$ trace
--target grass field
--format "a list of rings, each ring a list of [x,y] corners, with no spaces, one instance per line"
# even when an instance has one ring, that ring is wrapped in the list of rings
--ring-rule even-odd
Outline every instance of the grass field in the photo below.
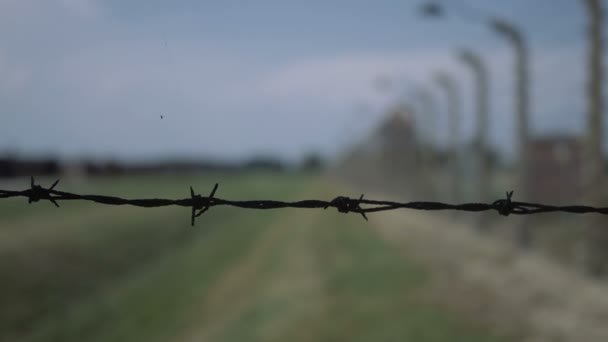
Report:
[[[304,210],[252,211],[216,207],[198,220],[195,228],[189,226],[189,208],[142,209],[126,207],[109,207],[85,203],[62,203],[62,208],[56,210],[50,203],[38,203],[28,206],[25,199],[0,202],[0,341],[265,341],[493,341],[499,339],[484,327],[426,298],[425,285],[430,279],[427,270],[411,261],[374,231],[373,226],[355,215],[344,215],[334,211]],[[65,191],[91,192],[130,197],[187,197],[190,184],[200,193],[207,193],[216,181],[220,183],[218,197],[246,199],[298,199],[308,197],[331,198],[337,191],[332,185],[311,175],[250,174],[177,177],[166,176],[99,180],[81,185],[64,184]]]

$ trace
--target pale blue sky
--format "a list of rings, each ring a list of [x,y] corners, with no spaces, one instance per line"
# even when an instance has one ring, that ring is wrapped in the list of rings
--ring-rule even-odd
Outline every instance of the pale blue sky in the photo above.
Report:
[[[495,145],[512,146],[513,127],[512,82],[512,55],[508,45],[480,23],[471,23],[452,17],[439,20],[423,19],[415,12],[420,1],[242,1],[0,0],[0,149],[29,154],[51,153],[64,157],[86,156],[145,159],[179,155],[237,159],[252,154],[276,153],[289,159],[315,149],[332,155],[373,128],[389,104],[406,92],[406,85],[416,81],[440,94],[429,80],[434,69],[447,70],[457,77],[463,88],[465,121],[462,128],[468,137],[473,129],[469,72],[452,57],[455,47],[467,46],[482,54],[490,66],[492,81],[492,138]],[[512,21],[528,34],[533,60],[532,97],[533,131],[544,134],[557,131],[582,132],[584,121],[585,12],[580,0],[449,0],[447,9],[461,2]],[[373,85],[379,74],[393,77],[399,85],[391,94],[380,94]],[[437,124],[438,138],[444,140],[444,125]]]

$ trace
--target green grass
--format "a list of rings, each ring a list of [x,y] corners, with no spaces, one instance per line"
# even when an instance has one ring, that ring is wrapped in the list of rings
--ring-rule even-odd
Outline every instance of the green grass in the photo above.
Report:
[[[134,275],[123,280],[121,285],[118,289],[105,292],[62,316],[52,316],[39,327],[37,337],[32,340],[46,340],[50,339],[65,341],[78,340],[85,336],[87,341],[102,341],[165,340],[177,333],[182,321],[187,320],[192,309],[201,299],[205,288],[226,268],[246,252],[264,226],[264,218],[246,221],[243,216],[232,216],[223,221],[221,227],[211,227],[203,237],[198,237],[153,265],[149,265]],[[231,233],[220,232],[220,229],[230,229]],[[223,250],[217,246],[231,246]]]
[[[438,307],[423,297],[430,276],[424,267],[403,258],[402,254],[373,230],[373,225],[354,215],[344,215],[331,210],[298,210],[252,211],[218,207],[199,219],[195,228],[189,227],[189,208],[142,209],[125,207],[108,207],[83,203],[65,203],[60,210],[33,210],[25,216],[0,217],[2,240],[0,246],[0,340],[45,341],[140,341],[196,340],[229,341],[404,341],[495,341],[493,334],[466,317],[460,317],[444,307]],[[66,183],[67,191],[90,192],[131,197],[187,197],[189,184],[202,193],[208,192],[216,181],[220,183],[217,197],[245,199],[274,199],[331,198],[336,189],[309,176],[252,174],[248,175],[216,175],[181,177],[151,177],[107,179],[77,187]]]
[[[115,283],[126,283],[133,274],[138,275],[150,265],[163,262],[170,255],[186,251],[188,246],[198,241],[212,241],[212,236],[222,229],[221,235],[231,237],[243,227],[254,225],[247,233],[254,233],[264,226],[263,221],[257,222],[251,218],[268,219],[272,216],[261,212],[235,216],[230,208],[217,208],[201,218],[194,229],[189,226],[189,208],[146,209],[125,207],[101,207],[95,204],[65,203],[60,210],[43,211],[34,217],[25,217],[20,221],[13,216],[2,223],[4,240],[0,255],[0,271],[3,281],[0,286],[0,340],[20,337],[37,328],[38,322],[51,320],[53,324],[43,323],[38,334],[45,340],[50,336],[66,334],[76,340],[81,331],[63,323],[75,321],[62,318],[73,313],[72,306],[91,296],[101,298],[106,290],[116,288]],[[218,177],[227,184],[219,191],[224,196],[251,196],[255,194],[277,198],[298,192],[305,183],[299,177],[276,176],[270,181],[266,175],[253,175],[241,177],[214,175],[213,177],[169,178],[146,178],[119,180],[117,184],[101,182],[87,186],[84,190],[127,196],[176,196],[178,191],[188,192],[188,184],[200,184],[200,188],[210,188]],[[108,211],[106,216],[95,214],[100,210]],[[91,305],[91,312],[97,311],[97,305]]]

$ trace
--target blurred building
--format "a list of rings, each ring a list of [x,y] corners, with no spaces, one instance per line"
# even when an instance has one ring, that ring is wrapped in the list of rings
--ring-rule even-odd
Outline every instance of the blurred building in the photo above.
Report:
[[[566,135],[556,135],[537,139],[531,141],[529,146],[530,160],[530,170],[527,182],[530,192],[531,200],[545,203],[554,204],[574,203],[579,199],[582,194],[581,174],[582,168],[582,158],[583,146],[581,140],[577,137]]]
[[[372,133],[369,138],[351,150],[345,157],[338,168],[342,177],[347,177],[358,184],[370,189],[393,192],[400,195],[407,194],[414,194],[418,189],[419,183],[417,179],[419,174],[420,156],[416,134],[414,118],[411,111],[406,106],[397,106],[388,112],[386,117]]]
[[[380,158],[379,163],[385,170],[388,175],[399,177],[404,177],[415,176],[418,170],[417,167],[419,163],[418,146],[413,116],[408,107],[402,106],[398,106],[392,110],[384,121],[380,125],[370,141],[370,147],[375,154]]]

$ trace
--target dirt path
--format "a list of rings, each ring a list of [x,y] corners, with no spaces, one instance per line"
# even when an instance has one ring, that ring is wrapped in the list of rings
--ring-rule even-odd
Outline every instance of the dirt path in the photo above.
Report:
[[[294,210],[281,213],[257,238],[252,249],[229,269],[224,272],[205,293],[195,320],[176,340],[181,341],[376,341],[410,340],[415,341],[495,341],[484,328],[443,310],[430,301],[418,298],[425,281],[424,271],[410,263],[385,241],[373,226],[352,215],[345,215],[332,211]]]
[[[280,217],[262,234],[252,251],[239,263],[224,273],[206,294],[200,317],[206,317],[202,323],[177,340],[186,341],[209,341],[238,339],[236,335],[252,333],[260,340],[273,340],[284,335],[286,330],[302,317],[311,316],[317,311],[317,306],[323,304],[319,275],[309,250],[307,232],[317,217],[301,212]],[[290,302],[290,298],[304,298],[314,298],[313,301]],[[281,308],[263,313],[257,313],[275,305]],[[256,321],[254,328],[246,320]],[[243,331],[251,328],[256,331]]]

